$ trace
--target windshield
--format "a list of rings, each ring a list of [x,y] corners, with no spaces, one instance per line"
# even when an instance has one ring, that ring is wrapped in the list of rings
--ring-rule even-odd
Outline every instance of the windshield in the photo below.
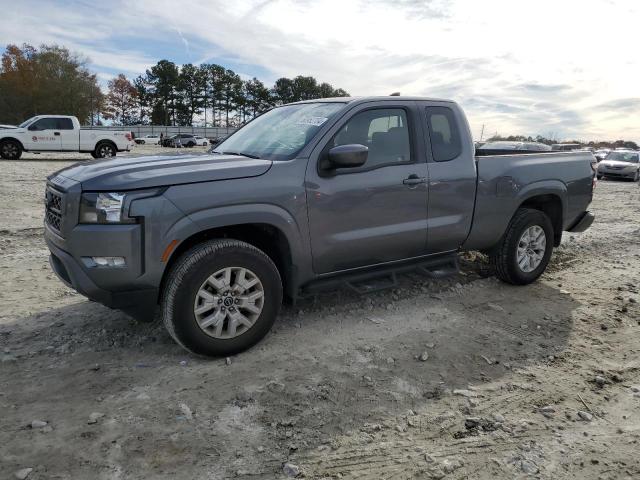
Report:
[[[283,106],[275,108],[260,116],[246,125],[216,147],[215,153],[232,153],[272,160],[288,160],[294,158],[315,135],[322,125],[337,112],[344,107],[344,103],[309,103]]]
[[[637,163],[639,162],[639,154],[634,152],[611,152],[607,155],[606,160],[620,161],[624,162]]]
[[[23,128],[30,124],[31,122],[37,118],[39,117],[35,116],[26,120],[19,125],[18,128]]]

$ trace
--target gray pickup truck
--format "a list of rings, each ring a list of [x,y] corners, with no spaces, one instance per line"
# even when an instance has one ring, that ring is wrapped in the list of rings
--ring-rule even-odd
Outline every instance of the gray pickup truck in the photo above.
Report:
[[[433,277],[457,272],[457,253],[465,249],[487,252],[500,279],[524,286],[541,276],[564,231],[579,232],[588,228],[595,218],[586,210],[592,198],[595,176],[590,152],[547,153],[476,157],[466,118],[458,105],[450,101],[396,96],[313,100],[273,108],[234,133],[209,154],[173,157],[148,157],[101,160],[77,164],[49,176],[46,189],[45,235],[52,268],[63,282],[89,298],[142,319],[152,319],[158,308],[169,332],[180,345],[197,354],[216,356],[234,354],[258,342],[271,328],[284,297],[290,301],[323,288],[347,286],[363,293],[392,283],[397,272],[415,268]]]

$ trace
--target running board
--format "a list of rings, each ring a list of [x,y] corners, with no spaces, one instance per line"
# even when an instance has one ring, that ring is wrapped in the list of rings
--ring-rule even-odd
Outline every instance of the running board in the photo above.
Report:
[[[436,258],[410,263],[405,263],[362,271],[342,274],[328,278],[317,280],[303,287],[298,298],[304,298],[321,291],[341,288],[347,288],[360,295],[372,293],[398,286],[397,275],[403,273],[418,272],[430,278],[437,279],[456,274],[459,270],[458,257],[456,253]]]

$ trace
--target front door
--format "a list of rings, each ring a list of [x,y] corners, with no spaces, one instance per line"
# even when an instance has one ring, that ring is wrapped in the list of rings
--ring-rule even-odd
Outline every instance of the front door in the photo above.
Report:
[[[24,142],[26,150],[36,151],[40,150],[55,151],[61,150],[60,132],[57,128],[57,119],[53,118],[42,118],[32,123],[28,128],[28,133],[25,137]]]
[[[427,170],[421,145],[418,141],[417,114],[414,102],[379,102],[358,106],[329,132],[330,140],[318,145],[312,155],[307,169],[306,184],[310,238],[312,249],[314,272],[325,273],[379,264],[425,254],[428,197],[427,182]],[[368,159],[362,167],[337,169],[332,171],[322,169],[323,161],[332,147],[347,144],[360,144],[368,147]]]

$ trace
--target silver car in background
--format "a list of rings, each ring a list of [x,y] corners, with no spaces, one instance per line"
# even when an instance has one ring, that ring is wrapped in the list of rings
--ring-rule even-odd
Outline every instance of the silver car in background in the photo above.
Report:
[[[601,179],[602,177],[621,178],[633,179],[634,181],[638,181],[640,177],[640,153],[635,151],[630,151],[616,150],[609,153],[602,161],[598,163],[597,172],[597,178]]]

